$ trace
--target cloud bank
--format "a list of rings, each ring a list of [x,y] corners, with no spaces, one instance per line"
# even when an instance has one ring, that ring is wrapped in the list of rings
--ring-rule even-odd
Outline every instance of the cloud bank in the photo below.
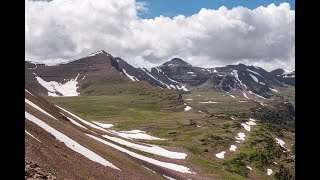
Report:
[[[25,0],[25,48],[26,60],[45,62],[54,61],[61,61],[80,58],[96,51],[103,50],[115,56],[121,57],[134,66],[149,66],[159,65],[177,56],[196,66],[210,67],[241,63],[250,64],[260,66],[268,70],[272,70],[276,68],[283,68],[294,71],[295,62],[295,10],[290,10],[289,3],[283,3],[278,6],[271,4],[266,7],[259,7],[253,10],[243,7],[237,7],[229,9],[223,6],[216,10],[203,8],[196,14],[187,17],[179,15],[172,18],[161,16],[150,19],[142,19],[137,15],[142,11],[148,11],[145,4],[130,0],[71,0],[33,1]]]

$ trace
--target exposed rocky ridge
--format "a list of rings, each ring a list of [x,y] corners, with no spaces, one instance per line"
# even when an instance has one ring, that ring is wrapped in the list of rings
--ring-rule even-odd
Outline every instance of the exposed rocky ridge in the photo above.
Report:
[[[26,160],[25,163],[25,180],[56,180],[57,178],[50,173],[45,171],[41,168],[40,168],[38,164],[34,162],[30,162]]]

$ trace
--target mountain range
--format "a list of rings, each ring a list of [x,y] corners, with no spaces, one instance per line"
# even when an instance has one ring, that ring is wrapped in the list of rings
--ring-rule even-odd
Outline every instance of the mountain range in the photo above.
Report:
[[[176,90],[181,93],[192,91],[225,92],[233,96],[241,96],[250,99],[269,99],[281,89],[290,86],[295,86],[295,71],[291,72],[286,72],[282,69],[277,69],[269,72],[260,67],[252,66],[248,66],[243,64],[233,65],[227,65],[223,67],[204,68],[194,66],[178,58],[174,58],[167,62],[159,66],[151,68],[137,68],[131,65],[124,60],[118,57],[114,57],[103,50],[101,50],[80,59],[61,64],[54,65],[50,65],[35,63],[25,60],[25,76],[26,84],[41,94],[51,96],[76,96],[81,95],[107,94],[116,89],[121,91],[121,84],[130,81],[136,82],[140,81],[142,86],[146,86],[146,82],[151,85],[158,88]],[[102,91],[102,86],[108,86],[109,92]]]

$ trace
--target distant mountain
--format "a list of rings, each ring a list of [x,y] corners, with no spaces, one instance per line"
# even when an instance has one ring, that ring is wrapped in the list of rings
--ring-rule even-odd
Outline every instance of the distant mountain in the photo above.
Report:
[[[295,86],[295,72],[289,72],[279,69],[269,72],[259,67],[249,66],[243,64],[233,65],[228,65],[224,67],[207,68],[197,67],[190,64],[177,57],[157,67],[149,68],[136,68],[129,64],[124,60],[118,57],[114,57],[103,50],[92,54],[83,58],[63,64],[52,66],[25,61],[26,77],[26,85],[40,93],[52,96],[66,96],[89,95],[104,94],[120,92],[129,90],[125,84],[129,84],[134,86],[145,87],[144,90],[148,89],[146,83],[158,88],[175,90],[185,92],[194,90],[213,91],[220,91],[242,96],[252,99],[261,98],[270,98],[273,94],[279,92],[278,87]]]

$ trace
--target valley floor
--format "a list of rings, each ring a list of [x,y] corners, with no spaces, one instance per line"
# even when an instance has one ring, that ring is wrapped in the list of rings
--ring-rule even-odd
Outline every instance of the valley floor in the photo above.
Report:
[[[169,170],[167,176],[179,179],[202,179],[206,178],[213,179],[274,179],[281,176],[284,172],[293,175],[295,167],[294,158],[294,132],[283,130],[281,126],[271,124],[253,117],[252,110],[263,110],[272,106],[272,100],[257,101],[245,99],[241,97],[233,97],[225,93],[192,92],[194,93],[183,94],[184,103],[184,111],[170,112],[162,109],[166,105],[165,101],[154,97],[130,95],[65,97],[60,98],[54,97],[46,98],[56,104],[89,121],[108,124],[108,128],[105,128],[112,136],[102,138],[107,142],[115,144],[124,149],[120,152],[108,147],[108,156],[116,156],[112,153],[122,153],[128,150],[145,156],[149,158],[155,158],[160,161],[174,163],[184,166],[186,171],[195,172],[196,174],[185,173]],[[164,156],[169,154],[162,151],[176,152],[177,158],[186,155],[185,159],[172,159]],[[148,169],[152,169],[158,173],[164,171],[157,169],[160,165],[153,165]],[[137,159],[138,164],[143,164],[147,161]],[[121,158],[130,158],[127,153]],[[26,147],[32,146],[26,140]],[[126,170],[128,175],[133,172]],[[151,144],[157,148],[150,148]],[[280,131],[275,130],[280,128]]]

